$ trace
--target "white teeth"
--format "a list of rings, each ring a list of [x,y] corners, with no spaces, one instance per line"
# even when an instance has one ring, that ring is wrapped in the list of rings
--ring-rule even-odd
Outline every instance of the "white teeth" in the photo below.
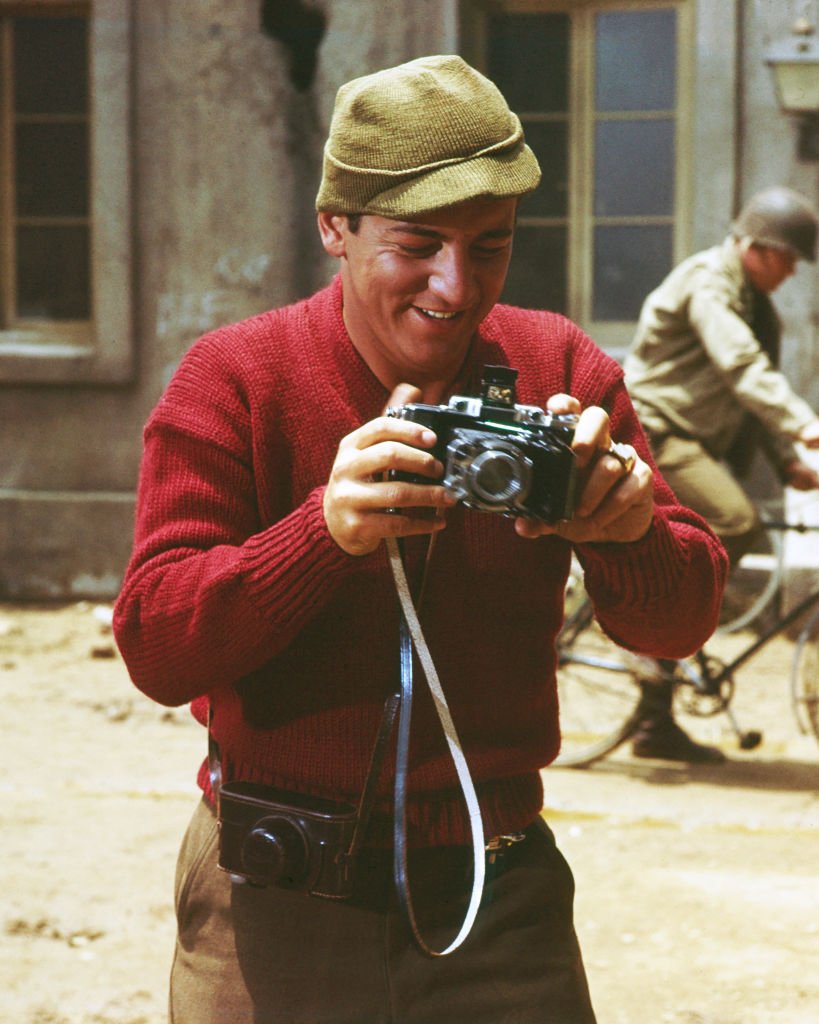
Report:
[[[434,319],[445,320],[454,318],[458,314],[455,312],[447,312],[425,309],[420,309],[424,314]]]

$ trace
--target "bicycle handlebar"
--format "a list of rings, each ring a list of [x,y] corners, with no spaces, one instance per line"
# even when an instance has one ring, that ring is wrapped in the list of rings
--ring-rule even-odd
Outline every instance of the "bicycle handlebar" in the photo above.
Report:
[[[778,530],[790,530],[802,533],[813,531],[819,531],[819,524],[792,523],[785,521],[777,521],[761,520],[761,525],[766,528]]]

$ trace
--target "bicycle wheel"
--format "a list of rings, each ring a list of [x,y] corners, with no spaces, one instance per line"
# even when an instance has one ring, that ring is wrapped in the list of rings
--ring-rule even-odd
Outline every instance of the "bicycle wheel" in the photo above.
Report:
[[[784,541],[781,532],[771,529],[763,532],[752,550],[744,556],[730,574],[723,598],[718,632],[725,633],[736,632],[752,624],[771,605],[779,591],[783,576]]]
[[[637,724],[641,690],[622,660],[619,648],[604,635],[594,620],[591,603],[586,597],[572,613],[558,639],[558,666],[557,679],[560,715],[561,751],[554,764],[561,767],[586,767],[612,751],[631,735]]]
[[[819,743],[819,611],[816,611],[803,628],[799,635],[795,647],[791,678],[791,693],[794,711],[801,730],[805,733],[812,733]]]

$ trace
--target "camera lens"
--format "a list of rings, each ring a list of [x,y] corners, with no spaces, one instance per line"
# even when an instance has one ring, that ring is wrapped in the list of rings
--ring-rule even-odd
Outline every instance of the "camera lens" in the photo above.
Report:
[[[242,862],[248,876],[266,884],[281,882],[295,882],[304,876],[307,865],[307,853],[303,834],[293,822],[281,817],[262,818],[245,838],[242,848]]]
[[[474,459],[470,468],[470,481],[473,491],[485,502],[496,504],[506,504],[514,499],[523,496],[528,492],[530,463],[526,457],[517,453],[511,454],[503,450],[487,449]]]

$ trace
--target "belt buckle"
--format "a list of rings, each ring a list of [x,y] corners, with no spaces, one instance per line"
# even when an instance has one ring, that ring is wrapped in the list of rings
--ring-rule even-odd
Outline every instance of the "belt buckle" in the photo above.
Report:
[[[487,855],[487,863],[491,865],[495,863],[498,859],[502,859],[508,849],[513,845],[525,839],[525,834],[520,832],[503,834],[492,837],[485,846],[485,850]]]

